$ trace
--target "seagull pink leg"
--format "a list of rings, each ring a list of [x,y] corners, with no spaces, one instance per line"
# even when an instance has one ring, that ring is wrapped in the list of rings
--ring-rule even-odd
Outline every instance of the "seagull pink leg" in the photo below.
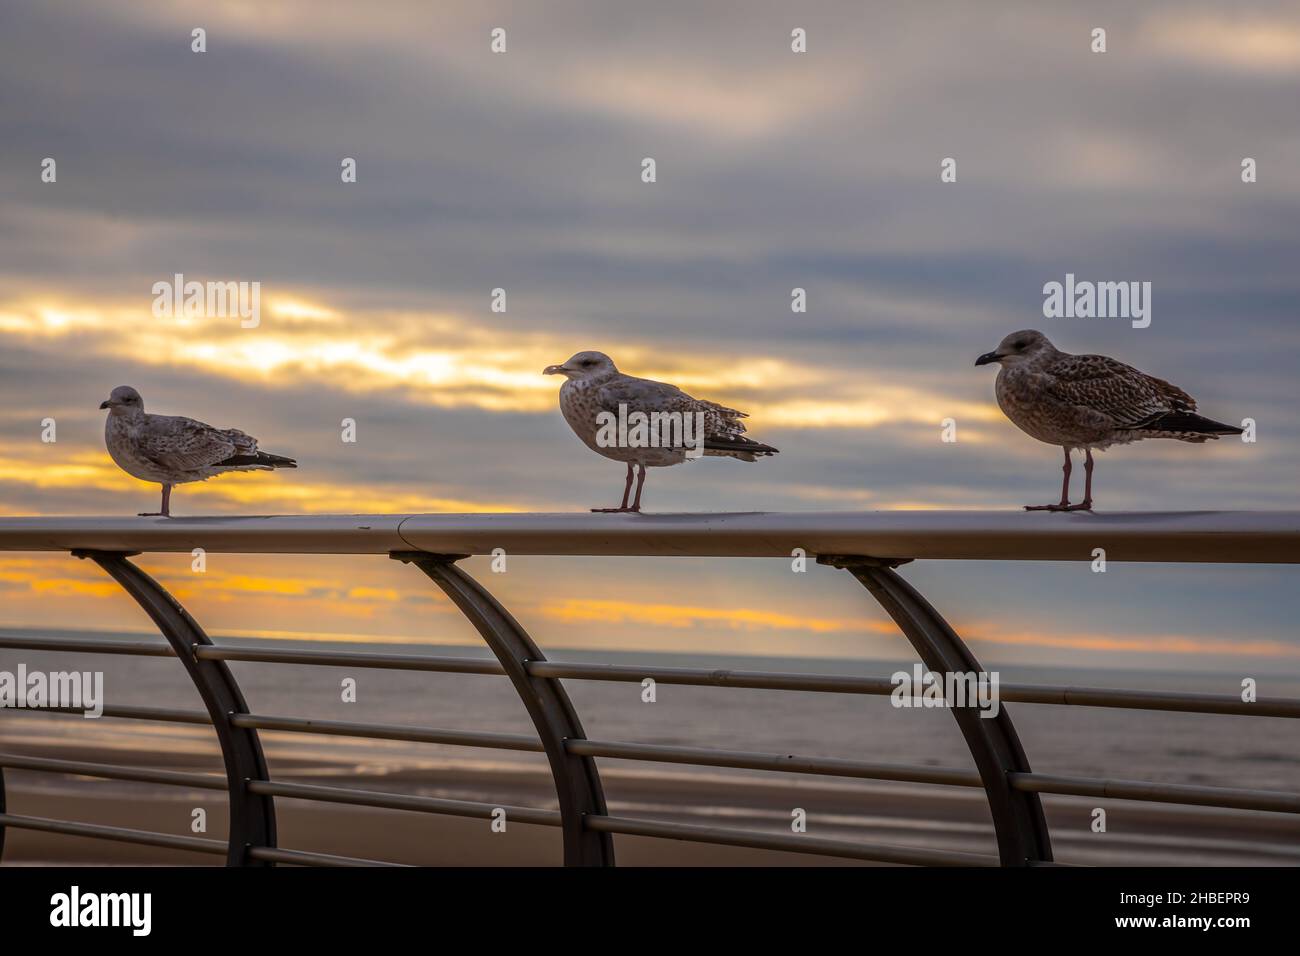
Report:
[[[1025,510],[1039,510],[1058,511],[1071,510],[1069,503],[1069,486],[1072,469],[1072,465],[1070,457],[1070,449],[1065,446],[1064,451],[1065,459],[1063,467],[1063,482],[1061,500],[1059,504],[1053,504],[1033,506],[1024,506]],[[1091,461],[1090,450],[1088,456],[1089,464]],[[1092,465],[1088,464],[1089,473]]]
[[[160,512],[150,513],[139,513],[139,516],[170,516],[169,506],[170,496],[172,485],[164,483],[162,487],[161,508]]]
[[[1091,485],[1094,463],[1090,447],[1086,449],[1085,468],[1085,495],[1084,499],[1080,504],[1068,506],[1066,510],[1073,510],[1092,511],[1092,500]]]
[[[638,482],[634,502],[630,510],[634,512],[639,512],[641,508],[641,502],[642,492],[646,477],[646,467],[642,464],[639,465]]]
[[[633,463],[628,461],[626,480],[621,505],[617,508],[594,508],[590,511],[597,513],[610,513],[623,512],[628,510],[628,500],[631,489],[633,478]]]

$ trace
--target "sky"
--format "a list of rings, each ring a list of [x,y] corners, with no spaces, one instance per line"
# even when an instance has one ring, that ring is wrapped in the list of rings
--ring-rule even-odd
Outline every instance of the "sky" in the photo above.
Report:
[[[1144,443],[1100,455],[1094,494],[1102,511],[1295,508],[1300,350],[1300,10],[1294,3],[799,3],[127,2],[0,0],[0,513],[129,515],[156,507],[158,490],[118,471],[104,451],[102,400],[119,383],[138,387],[148,409],[241,428],[302,463],[298,471],[228,476],[175,491],[177,514],[570,511],[618,503],[623,467],[587,452],[557,414],[557,381],[540,370],[586,348],[607,352],[622,368],[749,411],[751,435],[783,450],[754,464],[714,459],[650,473],[648,511],[1008,509],[1055,499],[1060,452],[1018,433],[993,403],[993,370],[972,363],[1014,329],[1040,328],[1064,351],[1108,353],[1190,390],[1210,418],[1257,421],[1257,442]],[[904,570],[969,639],[984,663],[1300,673],[1295,572],[1285,567],[1183,567],[933,563]],[[910,659],[906,644],[848,575],[819,567],[796,577],[782,561],[517,559],[490,585],[544,645]],[[214,633],[473,641],[473,634],[414,571],[380,559],[214,556],[200,576],[183,556],[143,558]],[[63,555],[0,554],[0,624],[143,629],[144,617],[94,568]],[[236,317],[157,318],[152,285],[177,273],[193,281],[261,282],[261,323],[244,329]],[[1151,282],[1151,320],[1043,317],[1043,285],[1065,279]],[[357,442],[340,441],[342,419],[356,420]],[[806,289],[807,312],[791,312],[793,288]],[[506,30],[506,53],[491,52],[492,29]],[[793,29],[806,30],[807,53],[791,52]],[[356,182],[342,183],[343,158],[356,160]],[[943,159],[956,160],[956,182],[941,182]],[[1242,182],[1243,158],[1255,160],[1257,182]],[[206,53],[191,50],[194,28],[206,30]],[[1106,29],[1106,52],[1092,52],[1095,27]],[[656,182],[641,181],[644,158],[655,159]],[[55,419],[57,441],[41,441],[44,419]],[[506,290],[506,312],[490,309],[495,288]],[[955,421],[957,442],[941,441],[944,419]]]

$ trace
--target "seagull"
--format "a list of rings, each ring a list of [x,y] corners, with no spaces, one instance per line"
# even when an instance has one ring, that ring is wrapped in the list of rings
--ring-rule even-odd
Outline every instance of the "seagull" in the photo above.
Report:
[[[608,356],[598,351],[581,351],[562,364],[545,367],[542,374],[566,376],[558,397],[563,416],[582,442],[602,456],[628,464],[622,502],[618,508],[592,508],[593,512],[639,512],[647,468],[675,465],[699,455],[732,457],[748,462],[778,453],[776,448],[743,437],[746,413],[691,396],[671,384],[622,374]],[[654,417],[648,430],[637,437],[635,414]],[[634,501],[628,505],[635,465],[638,469],[638,480]],[[628,424],[612,441],[615,421]],[[655,427],[654,420],[668,424]]]
[[[117,386],[99,408],[109,410],[105,428],[105,445],[114,462],[127,473],[142,480],[162,483],[161,511],[140,516],[170,516],[170,496],[173,485],[201,480],[230,471],[271,470],[278,468],[297,468],[296,460],[258,451],[256,439],[236,429],[218,429],[189,417],[146,414],[139,391],[129,386]]]
[[[1001,364],[994,388],[999,406],[1012,423],[1035,439],[1064,448],[1065,459],[1061,501],[1054,504],[1025,506],[1026,510],[1067,511],[1092,511],[1093,451],[1150,438],[1168,438],[1195,443],[1242,433],[1242,429],[1196,415],[1197,402],[1182,389],[1107,356],[1070,354],[1058,351],[1041,331],[1025,330],[1007,335],[995,350],[979,356],[974,365]],[[1082,503],[1069,504],[1072,448],[1085,450],[1085,489]]]

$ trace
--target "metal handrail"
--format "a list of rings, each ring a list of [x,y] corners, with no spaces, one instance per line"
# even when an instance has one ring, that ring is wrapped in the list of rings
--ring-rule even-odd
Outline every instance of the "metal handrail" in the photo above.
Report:
[[[468,801],[389,793],[359,789],[266,781],[253,781],[248,785],[253,792],[274,796],[280,796],[377,808],[396,809],[474,818],[491,819],[496,811],[504,811],[507,818],[513,822],[554,827],[562,826],[562,816],[559,811]]]
[[[0,754],[0,767],[6,768],[97,777],[101,778],[218,790],[226,790],[227,782],[223,775],[182,772],[101,764],[92,762],[33,757],[15,754]]]
[[[153,617],[169,644],[0,636],[0,647],[181,658],[207,705],[207,713],[150,707],[105,706],[104,716],[213,725],[227,765],[225,777],[2,754],[0,767],[229,791],[231,819],[228,843],[5,813],[0,801],[0,853],[6,826],[225,854],[229,864],[375,865],[376,861],[276,847],[272,799],[296,799],[474,817],[492,816],[494,804],[269,780],[257,735],[260,730],[377,738],[546,753],[557,790],[560,810],[504,807],[514,821],[562,828],[567,864],[610,865],[613,833],[900,863],[952,865],[1039,865],[1051,863],[1050,839],[1037,794],[1050,793],[1300,814],[1300,796],[1280,792],[1048,775],[1031,772],[1006,708],[990,721],[967,708],[952,708],[978,770],[876,764],[833,758],[587,739],[559,680],[628,681],[851,694],[893,694],[896,684],[884,678],[556,662],[546,660],[522,628],[484,588],[455,565],[461,557],[504,549],[513,554],[590,555],[814,556],[855,576],[894,618],[931,671],[980,671],[977,660],[937,611],[892,569],[914,558],[1089,561],[1098,546],[1114,561],[1300,562],[1300,514],[1292,512],[1084,515],[1039,516],[980,512],[619,516],[571,515],[407,515],[184,519],[0,518],[0,550],[62,550],[95,560]],[[388,554],[422,569],[473,622],[497,659],[214,645],[170,594],[126,559],[142,551],[188,551],[196,547],[216,552]],[[999,857],[627,818],[605,810],[596,757],[984,788],[993,814]],[[509,677],[529,712],[539,736],[304,719],[249,713],[225,661],[364,667]],[[1001,701],[1249,716],[1300,717],[1300,700],[1274,699],[1248,703],[1229,696],[1044,685],[1000,685]]]
[[[547,660],[526,663],[529,674],[541,677],[637,683],[649,678],[666,685],[703,686],[892,696],[899,686],[887,678],[792,672],[648,666]],[[1006,702],[1262,717],[1300,718],[1300,699],[1261,697],[1248,703],[1233,695],[1135,690],[1086,686],[1012,683],[999,683],[999,697]],[[340,666],[501,676],[505,673],[497,661],[467,657],[316,650],[289,650],[216,644],[194,650],[199,659],[328,666]],[[162,644],[49,638],[32,638],[0,634],[0,648],[138,655],[167,657],[175,654]]]
[[[249,849],[249,855],[259,861],[269,863],[285,863],[302,866],[339,867],[405,867],[410,865],[385,861],[359,858],[305,851],[293,850],[277,847],[254,847]]]
[[[169,517],[0,517],[0,551],[48,551],[189,552],[200,546],[210,553],[367,554],[419,551],[435,554],[489,555],[498,547],[513,555],[761,557],[789,557],[796,548],[808,554],[866,554],[882,559],[1091,561],[1093,548],[1106,548],[1108,561],[1235,563],[1300,563],[1300,511],[1236,511],[1037,514],[1020,511],[878,511],[714,514],[438,514]]]
[[[904,847],[859,844],[829,839],[629,818],[617,815],[590,818],[587,825],[604,833],[663,838],[722,845],[800,853],[909,865],[952,866],[997,866],[998,857],[980,854]]]
[[[205,838],[180,836],[136,829],[85,823],[6,813],[0,813],[0,827],[9,827],[101,839],[226,856],[228,850],[226,842]]]

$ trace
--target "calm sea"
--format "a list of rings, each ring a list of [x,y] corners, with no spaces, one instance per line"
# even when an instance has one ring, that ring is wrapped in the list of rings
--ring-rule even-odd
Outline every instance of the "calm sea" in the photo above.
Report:
[[[954,720],[943,710],[896,709],[887,697],[659,685],[654,702],[645,702],[640,684],[566,680],[587,737],[974,769]],[[979,791],[621,761],[600,761],[611,805],[645,814],[702,823],[727,817],[738,825],[780,829],[796,804],[833,830],[875,840],[991,851],[987,811]],[[1300,792],[1300,723],[1294,720],[1007,704],[1035,772]],[[505,677],[236,662],[232,666],[253,713],[464,730],[532,733],[531,723]],[[1095,834],[1089,825],[1097,799],[1051,798],[1048,803],[1059,858],[1088,862],[1300,863],[1300,831],[1295,816],[1152,806],[1107,800],[1108,834]],[[538,796],[546,795],[545,763],[537,754],[338,737],[263,734],[271,769],[295,776],[389,778],[393,789],[502,802],[501,781],[536,774]],[[99,760],[214,767],[212,732],[206,727],[106,718],[95,720],[9,710],[0,713],[1,749],[57,756],[94,752]],[[102,670],[109,705],[202,709],[198,697],[176,660],[0,649],[0,670]],[[767,670],[887,677],[909,662],[601,652],[547,648],[551,659],[600,663]],[[1240,675],[1017,667],[1000,670],[1002,683],[1039,683],[1238,694]],[[217,638],[221,643],[410,654],[426,649],[404,645]],[[156,635],[9,628],[8,635],[158,641]],[[1261,697],[1299,697],[1300,677],[1257,674]],[[489,658],[485,647],[436,646],[426,650],[440,655]],[[347,678],[356,681],[356,701],[343,700]],[[115,786],[110,782],[64,780],[67,786]]]

